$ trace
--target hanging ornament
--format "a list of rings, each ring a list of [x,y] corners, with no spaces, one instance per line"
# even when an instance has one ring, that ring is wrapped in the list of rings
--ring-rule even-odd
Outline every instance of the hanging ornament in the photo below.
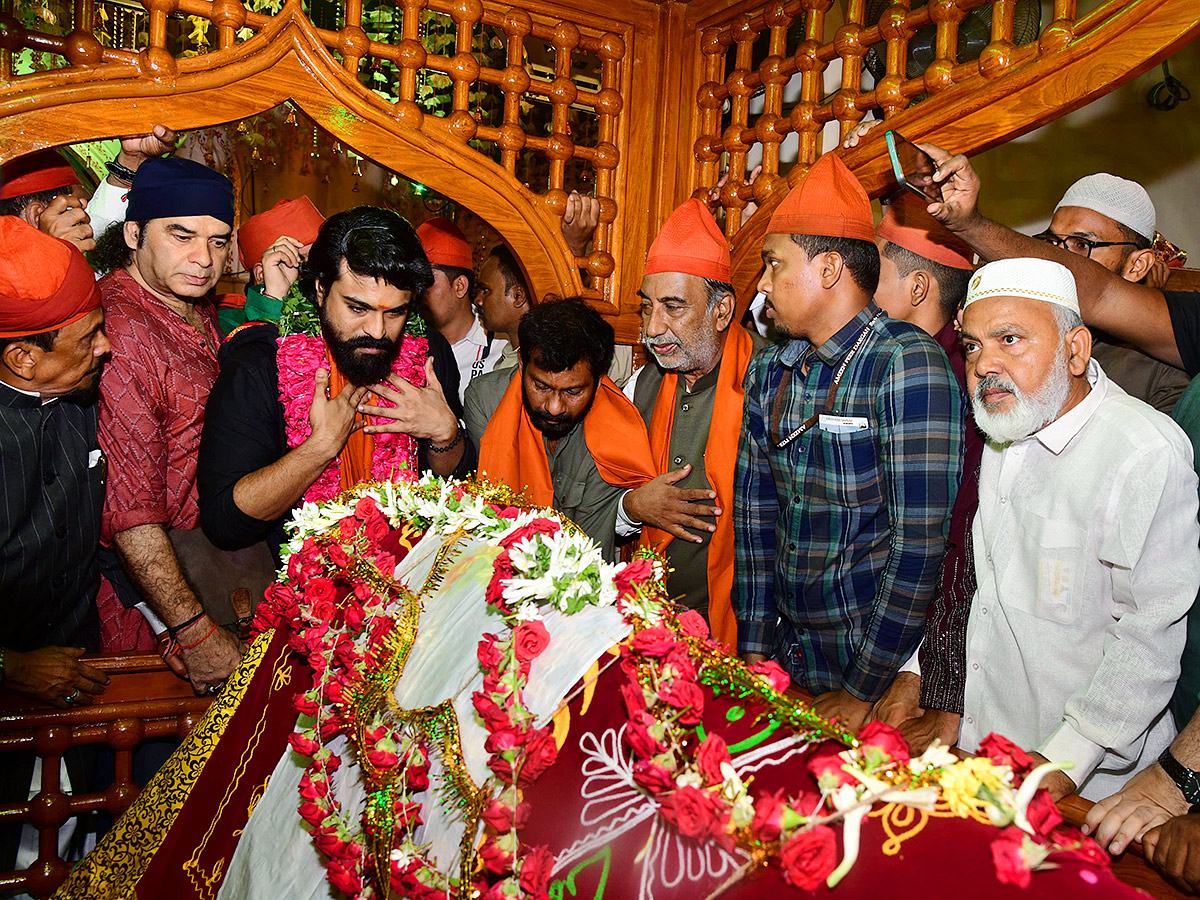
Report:
[[[357,158],[355,162],[355,168],[353,173],[355,177],[361,178],[362,174],[361,167],[361,158]]]
[[[244,120],[239,121],[237,128],[237,133],[244,134],[248,132],[247,126]]]
[[[324,184],[330,184],[330,179],[328,173],[327,173],[322,176],[321,181]]]
[[[298,127],[298,122],[294,110],[289,105],[288,109],[288,113],[284,121],[285,124]]]
[[[339,141],[335,141],[333,145],[333,153],[337,154],[341,153],[341,146]]]
[[[257,163],[261,158],[260,153],[256,145],[252,150],[251,159],[253,163]]]

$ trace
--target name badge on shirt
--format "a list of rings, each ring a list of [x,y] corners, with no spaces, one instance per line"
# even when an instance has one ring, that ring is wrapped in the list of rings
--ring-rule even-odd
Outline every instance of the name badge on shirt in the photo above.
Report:
[[[867,430],[869,426],[868,419],[864,417],[852,417],[821,414],[818,421],[819,428],[824,431],[836,434],[852,433]]]

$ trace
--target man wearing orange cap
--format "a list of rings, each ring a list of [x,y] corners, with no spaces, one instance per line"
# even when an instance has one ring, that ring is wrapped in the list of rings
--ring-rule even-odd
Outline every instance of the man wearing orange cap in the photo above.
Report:
[[[518,327],[520,366],[515,370],[496,370],[475,380],[468,389],[464,413],[468,433],[479,445],[479,474],[524,492],[534,504],[558,509],[601,546],[606,558],[615,558],[615,524],[618,505],[626,490],[644,485],[656,476],[649,441],[639,412],[605,373],[613,360],[614,329],[578,298],[542,302],[523,316]]]
[[[955,503],[938,590],[928,611],[925,639],[921,647],[921,674],[902,670],[873,713],[887,723],[901,728],[916,753],[924,749],[934,738],[952,745],[957,735],[965,678],[964,642],[967,614],[975,586],[973,563],[969,562],[968,532],[978,504],[978,470],[985,440],[967,411],[962,480]],[[893,318],[913,322],[935,338],[946,353],[961,385],[965,389],[965,365],[954,315],[965,296],[975,253],[925,212],[924,205],[910,194],[902,194],[888,206],[876,232],[881,259],[880,282],[875,294],[876,303]]]
[[[505,340],[484,329],[472,307],[475,277],[471,249],[461,230],[449,219],[435,218],[425,222],[416,230],[433,270],[434,282],[423,294],[420,307],[426,318],[450,343],[459,371],[460,402],[471,380],[492,370],[503,352]]]
[[[641,286],[642,340],[652,358],[623,388],[646,422],[659,476],[624,496],[617,522],[618,535],[633,535],[643,526],[643,543],[663,545],[672,569],[666,583],[671,596],[705,615],[715,636],[733,651],[736,647],[736,623],[729,600],[732,577],[733,533],[731,510],[734,468],[743,409],[742,383],[757,341],[733,321],[735,301],[731,280],[731,262],[727,241],[703,203],[692,198],[673,212],[649,250]]]
[[[99,581],[97,553],[106,466],[97,438],[97,393],[100,369],[111,348],[104,334],[99,292],[92,272],[79,251],[69,243],[45,235],[15,217],[0,217],[0,468],[5,486],[0,493],[0,603],[5,628],[0,643],[0,684],[61,708],[88,703],[102,691],[108,677],[78,659],[86,650],[98,650],[99,628],[95,604]]]
[[[733,602],[737,616],[739,649],[750,662],[773,657],[801,685],[817,694],[816,711],[857,729],[920,640],[927,606],[935,590],[961,465],[962,397],[945,355],[932,338],[916,326],[888,318],[873,301],[880,265],[869,201],[860,184],[834,153],[824,155],[774,212],[762,252],[766,269],[759,284],[777,331],[790,342],[753,359],[746,378],[744,428],[738,455],[734,496],[735,564]]]
[[[251,282],[247,287],[244,305],[240,307],[223,305],[217,314],[223,331],[228,335],[238,326],[248,321],[277,322],[282,311],[285,296],[299,277],[300,268],[325,219],[307,196],[295,200],[283,199],[268,210],[251,217],[238,229],[236,237],[239,257],[243,270],[250,272]]]
[[[47,234],[71,242],[83,252],[91,251],[95,245],[92,223],[86,210],[89,198],[73,168],[57,151],[44,150],[17,159],[0,168],[0,215],[17,216]]]

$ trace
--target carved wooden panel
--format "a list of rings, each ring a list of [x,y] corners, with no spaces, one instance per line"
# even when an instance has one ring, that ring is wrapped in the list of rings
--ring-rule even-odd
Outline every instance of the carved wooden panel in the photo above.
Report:
[[[885,6],[877,21],[867,22],[867,0],[778,0],[730,4],[713,1],[690,6],[688,28],[694,28],[697,57],[691,168],[692,196],[702,196],[726,174],[719,201],[734,250],[735,286],[744,305],[751,298],[767,219],[788,188],[802,178],[821,153],[821,133],[827,123],[836,122],[842,138],[870,112],[879,111],[888,124],[912,140],[929,140],[953,151],[972,154],[1018,136],[1080,106],[1136,76],[1200,34],[1200,5],[1188,0],[1108,0],[1086,15],[1078,15],[1076,0],[1056,0],[1036,39],[1018,46],[1014,41],[1014,14],[1019,0],[931,0],[924,5],[898,0]],[[871,194],[879,195],[893,184],[881,127],[843,157]],[[975,59],[958,62],[959,26],[972,10],[990,11],[990,40]],[[932,59],[917,76],[908,78],[909,42],[920,28],[933,25]],[[798,137],[797,159],[789,169],[780,166],[780,145],[792,134]],[[746,176],[748,152],[761,147],[762,174],[751,185]],[[883,58],[883,75],[864,79],[863,60],[871,50]],[[830,92],[822,77],[836,60],[841,66],[840,87]],[[798,96],[785,104],[784,87],[799,80]],[[743,226],[741,212],[752,201],[760,208]]]
[[[88,657],[84,660],[107,673],[112,681],[96,704],[61,711],[0,689],[0,766],[7,763],[6,753],[31,750],[43,761],[40,789],[31,801],[0,806],[0,822],[29,824],[38,830],[38,858],[28,870],[0,873],[0,891],[19,889],[40,897],[49,896],[67,875],[71,866],[58,855],[57,830],[65,821],[87,811],[105,809],[115,817],[131,805],[139,790],[132,777],[132,753],[144,740],[170,736],[185,737],[210,705],[212,697],[196,697],[188,684],[167,670],[158,654],[129,654]],[[71,747],[107,744],[115,754],[113,783],[100,792],[78,786],[69,795],[62,790],[59,761]]]
[[[635,78],[650,85],[658,54],[652,51],[634,60],[634,42],[655,42],[659,9],[651,3],[554,5],[531,1],[515,8],[492,0],[408,0],[387,3],[400,23],[391,43],[373,39],[364,28],[364,0],[340,0],[325,7],[336,28],[318,27],[299,0],[287,0],[272,16],[270,0],[75,0],[55,24],[14,20],[14,0],[0,0],[0,161],[36,148],[142,130],[159,120],[181,129],[217,124],[254,114],[289,98],[354,150],[429,186],[487,219],[509,242],[525,266],[536,294],[583,294],[605,314],[617,316],[637,288],[622,284],[619,260],[642,257],[646,246],[624,247],[617,214],[626,197],[642,191],[626,179],[631,139],[629,97]],[[573,258],[557,228],[567,199],[569,169],[576,184],[585,178],[600,201],[600,224],[588,257]],[[536,154],[545,160],[545,184],[523,184],[516,175],[521,154]],[[433,114],[420,103],[423,86],[438,78],[448,82],[449,105]],[[550,106],[548,133],[534,133],[522,122],[521,107],[534,102]],[[432,17],[445,22],[454,39],[442,53],[427,51],[425,35]],[[485,89],[495,89],[503,101],[493,116],[469,102]],[[13,62],[22,51],[34,51],[37,71],[15,75]],[[484,65],[475,49],[485,37],[503,52],[490,55],[504,64]],[[647,169],[641,147],[633,148],[634,162]],[[546,62],[539,66],[529,63],[534,51]],[[586,122],[586,135],[571,125]]]

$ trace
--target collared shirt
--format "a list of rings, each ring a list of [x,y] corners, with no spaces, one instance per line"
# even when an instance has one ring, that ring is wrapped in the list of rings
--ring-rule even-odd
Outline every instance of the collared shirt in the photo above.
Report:
[[[1197,522],[1197,482],[1187,437],[1171,420],[1119,389],[1092,360],[1087,372],[1092,391],[1076,406],[1030,437],[1007,445],[987,444],[982,458],[979,508],[972,531],[978,586],[968,621],[965,705],[959,745],[970,752],[993,730],[1050,759],[1074,762],[1068,774],[1091,800],[1106,796],[1155,759],[1176,733],[1165,710],[1177,677],[1186,628],[1184,619],[1200,587],[1200,526]]]
[[[472,379],[491,371],[496,367],[508,345],[507,341],[502,338],[491,338],[476,316],[471,328],[463,338],[450,345],[459,371],[459,398],[461,402],[465,396],[466,387]]]
[[[615,527],[618,505],[625,492],[623,487],[608,484],[601,475],[587,445],[581,422],[551,449],[549,441],[543,440],[554,490],[553,506],[599,544],[606,559],[615,560]],[[519,370],[497,370],[471,382],[464,405],[464,421],[468,435],[475,446],[480,446],[489,421],[499,405],[512,379],[520,376]]]
[[[221,338],[209,315],[202,314],[204,336],[140,285],[124,270],[119,268],[100,281],[106,333],[114,351],[102,375],[99,421],[100,441],[109,457],[109,481],[104,513],[102,537],[107,544],[115,533],[143,524],[160,524],[168,528],[195,528],[199,522],[196,483],[197,455],[207,398],[218,373],[216,354]]]
[[[913,325],[879,316],[846,371],[831,412],[866,423],[866,430],[838,432],[815,426],[781,450],[775,443],[824,407],[835,371],[879,308],[872,302],[818,349],[800,340],[757,354],[745,380],[745,411],[734,489],[735,557],[733,603],[739,625],[739,651],[773,655],[803,687],[816,692],[842,687],[866,701],[877,699],[919,641],[927,607],[937,581],[961,464],[962,396],[944,353],[931,337]],[[778,427],[771,423],[778,408]]]
[[[0,610],[4,623],[0,646],[23,652],[49,645],[81,646],[98,650],[99,627],[94,603],[99,583],[97,548],[104,491],[105,464],[97,443],[95,403],[85,406],[57,399],[43,402],[41,397],[0,383]]]

